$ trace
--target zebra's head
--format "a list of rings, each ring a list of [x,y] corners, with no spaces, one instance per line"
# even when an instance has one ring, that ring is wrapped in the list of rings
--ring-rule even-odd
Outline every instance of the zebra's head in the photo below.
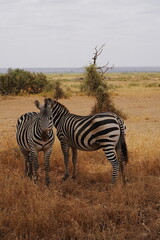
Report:
[[[41,105],[38,100],[35,101],[35,105],[40,111],[39,115],[38,116],[38,123],[41,135],[43,141],[47,141],[49,137],[49,135],[53,128],[53,117],[52,110],[53,106],[53,102],[50,98],[46,99],[48,98],[44,99],[44,105]]]

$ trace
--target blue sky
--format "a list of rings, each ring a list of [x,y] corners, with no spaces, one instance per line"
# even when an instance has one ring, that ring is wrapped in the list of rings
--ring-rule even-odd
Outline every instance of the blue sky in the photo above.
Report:
[[[104,50],[98,60],[98,65],[103,65],[110,60],[110,65],[121,66],[160,66],[160,0],[0,0],[0,67],[82,67],[88,65],[92,58],[95,46],[100,46],[105,43]]]

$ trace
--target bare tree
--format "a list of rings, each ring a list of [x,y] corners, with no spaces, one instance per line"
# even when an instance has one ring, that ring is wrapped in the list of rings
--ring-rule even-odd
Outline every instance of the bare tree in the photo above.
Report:
[[[103,51],[105,44],[103,44],[99,49],[96,45],[94,55],[92,59],[93,59],[93,64],[96,65],[98,56],[100,56]],[[109,60],[106,65],[97,67],[97,70],[100,70],[102,77],[109,69],[113,69],[113,65],[111,68],[109,65]]]
[[[91,114],[94,114],[100,112],[107,112],[105,111],[113,112],[120,116],[122,116],[123,113],[117,109],[114,105],[110,96],[110,94],[107,82],[105,78],[104,73],[113,67],[109,67],[109,62],[107,62],[104,66],[100,67],[96,65],[97,59],[101,54],[105,45],[103,44],[100,48],[96,47],[95,46],[95,51],[93,57],[93,61],[90,65],[85,68],[84,79],[81,85],[81,90],[87,93],[88,96],[92,96],[95,97],[95,103],[92,109]]]
[[[104,43],[99,49],[96,45],[94,55],[92,59],[93,59],[93,64],[96,65],[96,62],[99,55],[103,52],[103,49],[105,45]]]

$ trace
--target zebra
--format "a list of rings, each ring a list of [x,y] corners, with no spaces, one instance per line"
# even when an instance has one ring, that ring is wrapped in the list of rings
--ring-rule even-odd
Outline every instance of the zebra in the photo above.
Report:
[[[69,171],[68,167],[69,161],[69,149],[71,148],[72,152],[73,174],[71,179],[76,179],[77,171],[76,167],[77,163],[77,150],[88,151],[94,151],[102,148],[107,158],[110,162],[112,166],[113,170],[112,179],[112,183],[114,183],[117,177],[119,168],[120,168],[122,174],[122,178],[125,183],[124,168],[124,164],[128,163],[128,158],[127,147],[125,139],[125,125],[123,121],[120,117],[115,114],[110,112],[100,113],[92,115],[86,116],[82,116],[71,114],[67,108],[56,100],[53,100],[54,104],[52,109],[53,117],[53,123],[57,131],[57,136],[60,142],[62,151],[63,153],[65,169],[63,180],[67,179],[69,175]]]
[[[31,178],[33,177],[35,183],[37,183],[38,178],[37,173],[39,167],[38,158],[38,152],[43,150],[44,154],[45,181],[46,185],[49,186],[50,181],[49,172],[49,168],[50,156],[52,152],[52,146],[54,142],[55,138],[53,131],[53,118],[51,110],[53,106],[53,100],[45,98],[44,101],[44,105],[41,105],[38,100],[35,100],[35,105],[41,112],[32,112],[26,113],[20,116],[17,122],[17,127],[16,136],[17,142],[24,157],[25,161],[25,175]]]

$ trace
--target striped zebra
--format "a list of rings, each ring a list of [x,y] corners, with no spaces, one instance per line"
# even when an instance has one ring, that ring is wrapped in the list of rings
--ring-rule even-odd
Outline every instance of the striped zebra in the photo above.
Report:
[[[25,175],[30,176],[28,177],[32,178],[32,174],[35,184],[37,181],[37,172],[39,167],[38,158],[38,152],[43,150],[44,154],[44,165],[46,177],[45,180],[48,187],[50,182],[49,173],[49,168],[50,156],[52,151],[52,147],[55,137],[54,138],[53,127],[53,118],[51,108],[52,110],[53,105],[53,101],[50,99],[45,99],[44,101],[44,105],[41,105],[38,100],[35,101],[35,105],[40,111],[39,113],[35,112],[32,112],[26,113],[21,116],[20,117],[17,122],[17,129],[16,136],[17,142],[24,157],[25,161]]]
[[[121,171],[123,181],[125,181],[124,172],[124,165],[128,160],[127,152],[127,148],[125,140],[125,126],[123,120],[115,114],[108,112],[87,116],[80,116],[70,113],[68,109],[57,101],[53,100],[54,104],[52,109],[53,117],[53,123],[57,130],[57,135],[60,141],[62,150],[64,156],[65,172],[64,176],[64,180],[68,178],[69,174],[68,163],[69,165],[69,149],[71,148],[72,152],[73,172],[73,180],[76,176],[77,150],[88,151],[94,151],[102,148],[107,158],[111,163],[113,168],[112,183],[114,183],[118,174],[119,166]]]

